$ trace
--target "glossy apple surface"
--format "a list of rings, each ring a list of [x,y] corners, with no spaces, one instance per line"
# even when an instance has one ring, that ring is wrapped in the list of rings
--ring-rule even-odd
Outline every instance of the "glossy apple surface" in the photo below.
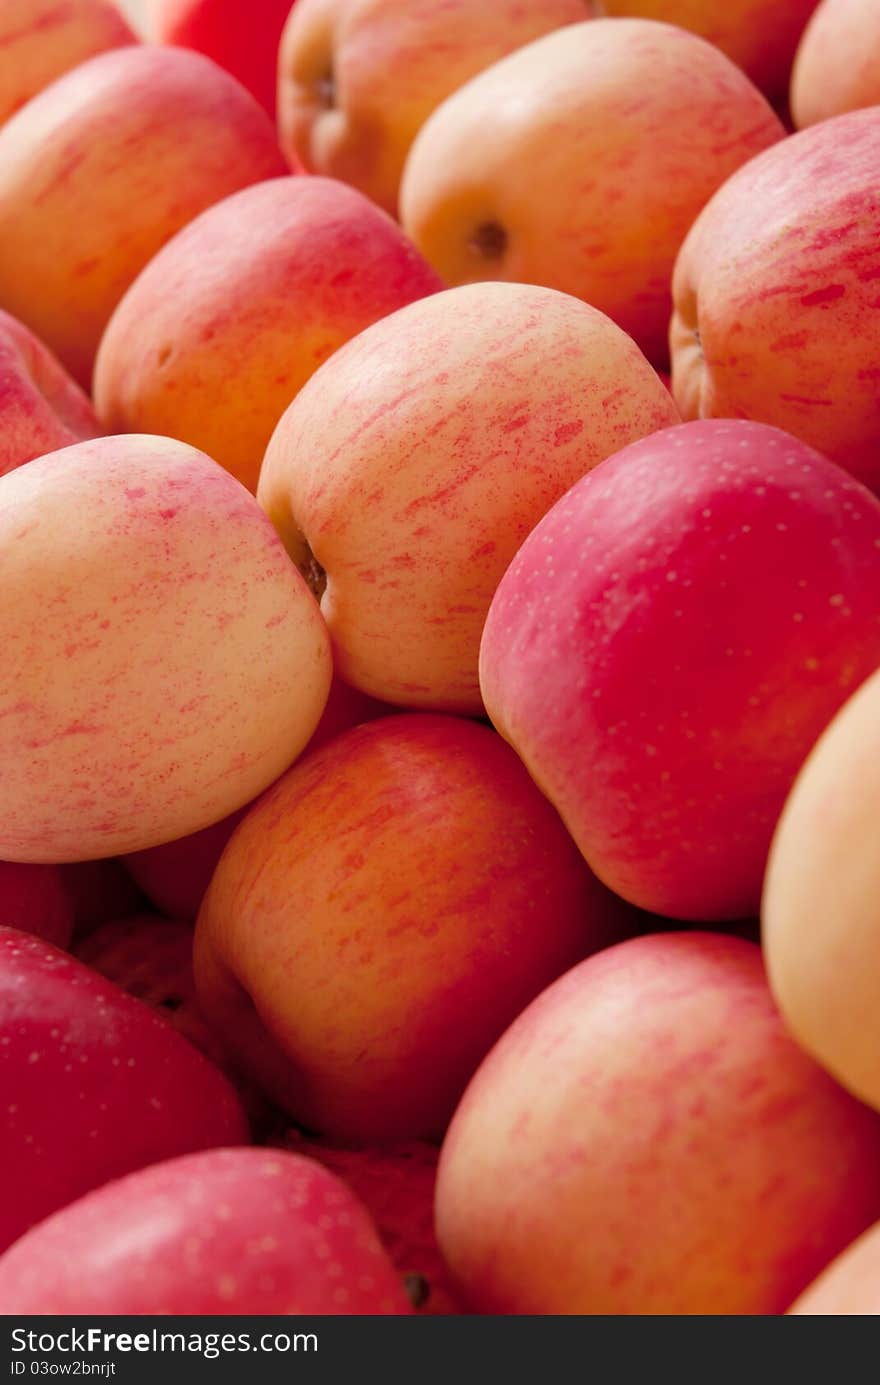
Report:
[[[849,694],[880,664],[880,502],[839,468],[780,430],[735,420],[696,422],[656,434],[623,450],[574,486],[529,536],[499,586],[486,623],[479,667],[487,711],[561,814],[592,867],[610,888],[644,909],[694,922],[756,917],[771,836],[791,785],[808,751]]]
[[[489,602],[507,565],[528,532],[573,482],[626,443],[678,421],[674,402],[634,343],[608,318],[570,296],[524,284],[477,284],[433,295],[377,323],[338,351],[309,381],[280,421],[266,454],[257,495],[299,568],[312,576],[333,640],[339,674],[348,682],[388,703],[477,714],[482,710],[477,673],[479,641]]]
[[[317,605],[253,498],[210,458],[174,440],[131,435],[81,443],[39,459],[0,479],[0,640],[5,651],[0,676],[0,754],[5,782],[0,858],[52,862],[104,857],[157,844],[200,829],[241,807],[276,778],[305,746],[321,715],[331,679],[330,643]]]
[[[436,1205],[439,1244],[470,1307],[480,1313],[626,1315],[779,1315],[840,1250],[877,1218],[879,1199],[880,1118],[842,1091],[789,1037],[767,989],[759,948],[740,939],[699,932],[640,937],[587,959],[543,993],[514,1023],[478,1070],[454,1118],[441,1154]]]

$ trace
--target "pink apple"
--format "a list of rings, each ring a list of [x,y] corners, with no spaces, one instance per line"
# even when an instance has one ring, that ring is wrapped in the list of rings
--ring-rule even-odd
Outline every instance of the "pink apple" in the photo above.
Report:
[[[63,949],[70,942],[74,925],[73,905],[58,867],[50,865],[24,864],[0,861],[0,925],[28,932]]]
[[[276,100],[278,52],[282,31],[293,4],[293,0],[250,0],[246,5],[240,0],[147,0],[149,35],[162,43],[181,46],[201,52],[232,74],[274,116]]]
[[[136,45],[90,59],[46,88],[0,128],[0,305],[22,320],[46,342],[83,387],[89,388],[95,351],[112,310],[142,268],[172,235],[207,207],[238,189],[285,172],[270,120],[247,91],[208,59],[185,50]]]
[[[132,436],[97,439],[54,452],[0,478],[0,647],[0,762],[3,766],[4,809],[0,826],[0,858],[51,862],[98,858],[151,846],[209,826],[251,800],[279,775],[304,748],[320,718],[331,681],[329,638],[316,603],[251,495],[208,457],[172,439]]]
[[[880,351],[877,323],[880,300],[880,243],[875,233],[877,173],[880,162],[880,106],[829,120],[791,137],[749,162],[720,189],[692,226],[678,259],[674,281],[675,313],[671,330],[674,393],[685,418],[708,417],[750,418],[779,426],[818,449],[874,488],[880,487],[880,411],[877,404]]]
[[[634,343],[607,317],[568,295],[520,284],[485,283],[432,295],[373,325],[330,358],[305,386],[278,424],[264,461],[257,495],[295,561],[320,594],[341,677],[369,694],[394,704],[478,714],[482,711],[477,672],[479,641],[489,602],[507,565],[528,532],[573,482],[625,443],[679,421],[674,402]]]
[[[8,1315],[341,1315],[408,1314],[412,1308],[366,1210],[345,1184],[313,1160],[281,1151],[229,1148],[175,1158],[131,1174],[89,1194],[40,1224],[0,1258],[0,1313]]]
[[[657,913],[699,921],[755,917],[771,836],[800,763],[842,702],[880,663],[880,501],[808,446],[764,425],[732,421],[691,423],[656,434],[620,452],[571,489],[530,536],[507,571],[490,610],[481,650],[481,681],[488,712],[563,818],[597,875],[626,899]]]
[[[755,154],[782,138],[785,130],[763,96],[720,50],[685,30],[644,20],[595,19],[555,31],[497,62],[448,97],[419,131],[406,162],[400,194],[401,220],[405,230],[448,285],[503,279],[544,285],[578,296],[616,321],[658,367],[667,364],[672,275],[676,255],[696,215],[726,178]]]
[[[36,1222],[94,1187],[160,1159],[219,1144],[245,1142],[249,1132],[233,1088],[216,1068],[152,1011],[56,947],[11,928],[0,927],[0,1108],[4,1112],[3,1191],[0,1201],[0,1245],[5,1247]]]
[[[778,1315],[835,1255],[880,1215],[880,1118],[842,1091],[789,1037],[766,988],[759,948],[742,940],[709,933],[680,933],[638,938],[589,958],[544,992],[513,1024],[476,1073],[452,1122],[441,1155],[436,1204],[439,1244],[468,1304],[478,1313],[626,1315]]]
[[[0,309],[0,416],[3,420],[0,435],[0,476],[20,465],[48,452],[100,434],[101,427],[88,398],[51,353],[27,327]]]
[[[854,109],[880,104],[880,11],[875,0],[822,0],[803,35],[797,52],[791,83],[791,106],[796,126],[804,127]]]
[[[119,7],[110,0],[28,0],[2,0],[0,7],[0,125],[40,91],[66,72],[103,51],[136,43],[136,36]]]
[[[172,239],[145,268],[115,310],[102,341],[95,369],[95,405],[108,431],[165,433],[201,448],[255,491],[263,456],[277,422],[295,395],[325,359],[362,329],[395,310],[443,286],[392,219],[352,188],[325,178],[286,177],[250,187],[210,208]]]
[[[246,815],[221,858],[198,916],[194,957],[197,991],[203,1009],[244,1070],[304,1127],[350,1140],[439,1136],[472,1072],[492,1043],[527,1001],[576,959],[620,936],[629,919],[619,903],[597,885],[552,809],[508,747],[488,728],[459,718],[410,714],[371,722],[339,736],[295,765]]]

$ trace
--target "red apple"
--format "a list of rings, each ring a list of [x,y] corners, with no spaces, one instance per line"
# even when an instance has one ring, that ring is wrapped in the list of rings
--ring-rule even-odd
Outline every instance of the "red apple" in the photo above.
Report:
[[[201,448],[255,491],[263,456],[277,422],[304,383],[337,348],[375,321],[443,286],[393,220],[354,189],[324,178],[286,177],[250,187],[208,209],[171,240],[144,269],[115,310],[102,341],[95,369],[95,404],[108,432],[164,433]]]
[[[796,1301],[788,1311],[792,1315],[837,1316],[842,1315],[880,1315],[880,1222],[859,1237],[830,1264]]]
[[[110,1183],[67,1207],[32,1230],[0,1259],[0,1313],[10,1315],[369,1315],[410,1313],[408,1300],[366,1210],[344,1183],[312,1160],[275,1150],[223,1149],[171,1159]]]
[[[249,812],[223,853],[198,917],[194,958],[198,996],[205,1011],[245,1071],[305,1127],[355,1141],[440,1135],[468,1079],[487,1049],[529,999],[575,960],[621,935],[621,906],[596,884],[551,807],[536,789],[516,757],[490,729],[462,719],[412,714],[370,722],[338,737],[294,766]]]
[[[880,166],[880,106],[827,120],[786,140],[752,160],[722,186],[693,224],[677,261],[673,287],[676,309],[671,331],[674,394],[684,417],[731,417],[758,420],[781,427],[815,447],[875,489],[880,486],[880,410],[877,403],[880,351],[877,323],[880,304],[880,241],[876,235],[877,171]]]
[[[0,1245],[5,1247],[36,1222],[94,1187],[155,1161],[214,1145],[247,1141],[247,1124],[233,1088],[216,1068],[147,1007],[57,948],[12,928],[0,927],[0,1107],[4,1114],[3,1170],[5,1191],[0,1199]]]
[[[626,1315],[780,1315],[814,1276],[880,1213],[880,1118],[845,1093],[791,1041],[769,995],[757,946],[709,932],[640,937],[589,958],[544,992],[514,1023],[479,1069],[455,1115],[442,1150],[437,1192],[437,1227],[441,1249],[470,1306],[479,1313]]]
[[[0,305],[22,320],[46,342],[83,387],[89,388],[95,352],[110,314],[138,273],[167,240],[207,207],[243,187],[286,172],[271,122],[249,93],[206,57],[183,50],[139,44],[92,58],[47,87],[0,128]]]
[[[53,865],[23,864],[0,861],[0,924],[32,934],[61,948],[68,946],[73,931],[74,917],[73,907],[60,870]]]
[[[136,36],[119,7],[109,0],[3,0],[0,6],[0,125],[40,91],[66,72],[102,51],[136,43]]]
[[[0,414],[3,428],[0,432],[0,476],[41,455],[100,434],[101,428],[89,399],[52,354],[32,332],[9,314],[0,310]]]
[[[850,692],[880,664],[880,502],[853,479],[801,442],[765,425],[731,421],[691,423],[656,434],[620,452],[571,489],[527,539],[498,588],[486,625],[481,652],[481,679],[488,712],[560,813],[596,874],[623,897],[653,912],[697,921],[755,917],[771,836],[796,773],[812,744]]]
[[[791,107],[796,126],[804,127],[854,109],[880,104],[880,10],[875,0],[822,0],[803,34],[797,53],[791,80]]]
[[[432,710],[482,713],[477,670],[480,637],[490,600],[507,565],[528,532],[573,482],[625,443],[679,421],[674,402],[634,343],[607,317],[568,295],[520,284],[485,283],[434,294],[376,323],[335,353],[300,391],[273,434],[261,473],[257,496],[301,570],[310,577],[332,636],[338,671],[346,681],[385,701]]]
[[[278,53],[282,31],[293,4],[293,0],[250,0],[246,5],[240,0],[147,0],[149,11],[149,29],[151,36],[160,42],[198,50],[232,74],[274,116],[276,100]]]

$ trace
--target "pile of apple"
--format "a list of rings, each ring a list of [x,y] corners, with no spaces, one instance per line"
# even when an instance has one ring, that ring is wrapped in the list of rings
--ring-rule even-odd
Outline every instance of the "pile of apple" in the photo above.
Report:
[[[295,0],[151,0],[147,43],[110,0],[0,0],[0,1301],[0,1313],[880,1314],[880,6],[866,0]]]

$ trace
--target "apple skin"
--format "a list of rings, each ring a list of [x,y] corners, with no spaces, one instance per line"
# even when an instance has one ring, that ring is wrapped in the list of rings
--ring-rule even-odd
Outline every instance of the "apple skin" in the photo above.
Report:
[[[221,821],[196,833],[126,856],[123,861],[126,869],[155,907],[171,918],[194,922],[213,873],[227,843],[250,805],[246,805]],[[339,678],[333,678],[324,710],[307,747],[308,752],[316,749],[341,732],[365,721],[392,713],[396,710],[347,686]]]
[[[419,129],[438,105],[472,77],[516,49],[564,25],[584,20],[592,9],[590,0],[536,0],[525,6],[518,0],[359,0],[298,0],[283,31],[278,62],[278,115],[281,146],[294,166],[339,178],[359,188],[393,216],[397,214],[399,184],[408,151]]]
[[[115,311],[101,343],[95,370],[95,404],[108,432],[146,432],[172,435],[204,451],[255,491],[261,463],[276,424],[300,388],[328,356],[372,322],[444,286],[393,221],[356,190],[325,178],[285,177],[248,188],[210,208],[175,236],[142,271]]]
[[[270,120],[250,95],[209,59],[181,49],[136,45],[95,57],[53,82],[0,128],[0,304],[36,332],[84,388],[90,387],[94,353],[114,307],[142,268],[174,233],[213,203],[245,186],[286,172]]]
[[[499,586],[486,623],[480,662],[482,688],[490,717],[560,813],[597,876],[628,901],[662,915],[702,922],[756,917],[770,840],[792,782],[811,746],[849,694],[880,665],[880,502],[844,472],[800,442],[764,425],[733,420],[690,423],[655,435],[625,449],[572,488],[530,535]]]
[[[830,1264],[788,1310],[790,1315],[838,1316],[843,1315],[880,1315],[880,1224],[876,1224],[859,1237]]]
[[[74,924],[73,906],[59,868],[51,865],[27,864],[0,861],[0,925],[29,933],[62,948],[66,948],[72,936]]]
[[[0,125],[34,96],[66,72],[99,53],[138,42],[136,36],[120,10],[111,0],[52,0],[4,0],[0,12],[0,49],[2,56],[0,67]]]
[[[880,748],[880,673],[867,680],[830,723],[801,770],[784,809],[774,839],[765,885],[762,914],[763,938],[771,988],[790,1029],[801,1045],[848,1089],[875,1108],[880,1107],[880,1079],[875,1062],[880,1033],[877,1008],[880,997],[880,892],[880,867],[876,850],[880,789],[875,756]]]
[[[491,597],[508,563],[532,527],[575,480],[627,442],[679,421],[674,402],[633,342],[604,315],[565,294],[520,284],[485,283],[436,294],[377,323],[336,353],[310,380],[283,416],[266,453],[257,495],[295,561],[305,573],[317,562],[326,580],[320,604],[332,636],[338,672],[351,685],[395,705],[481,714],[477,671],[479,640]]]
[[[602,10],[610,17],[635,17],[671,23],[700,35],[722,50],[774,102],[785,95],[798,41],[818,0],[815,0],[735,0],[602,0]]]
[[[855,109],[880,104],[880,12],[874,0],[823,0],[816,10],[800,42],[791,79],[791,107],[795,125],[802,128]]]
[[[245,817],[221,858],[197,919],[194,964],[199,1003],[241,1067],[303,1127],[344,1139],[369,1141],[440,1136],[472,1071],[507,1024],[544,985],[589,951],[621,936],[628,915],[589,873],[555,814],[511,751],[489,728],[458,718],[412,714],[375,721],[343,734],[292,768]]]
[[[659,368],[667,365],[672,276],[676,255],[695,216],[725,179],[752,156],[782,138],[785,129],[762,95],[718,49],[686,31],[644,20],[596,19],[560,29],[494,64],[447,99],[423,126],[410,151],[401,185],[401,224],[449,286],[489,278],[543,284],[580,297],[615,320]]]
[[[172,439],[128,436],[79,443],[19,468],[0,480],[0,638],[4,652],[0,683],[0,755],[5,780],[0,859],[52,862],[99,858],[144,848],[200,829],[244,805],[277,778],[306,745],[321,715],[331,680],[330,642],[317,604],[252,497],[208,457]]]
[[[815,447],[873,488],[880,486],[880,417],[876,400],[880,358],[876,324],[880,293],[880,246],[874,233],[877,202],[875,170],[880,160],[880,107],[843,115],[799,133],[755,158],[721,188],[696,220],[679,254],[674,281],[675,314],[671,326],[674,395],[685,419],[700,417],[750,418],[779,426]]]
[[[99,1188],[40,1224],[0,1259],[0,1313],[14,1315],[341,1315],[408,1315],[412,1309],[366,1209],[343,1182],[313,1160],[276,1150],[226,1148],[170,1159]]]
[[[435,1216],[441,1250],[470,1308],[479,1313],[622,1315],[777,1315],[843,1247],[877,1218],[880,1203],[880,1118],[841,1090],[788,1036],[765,984],[759,947],[737,938],[698,931],[636,938],[588,959],[551,986],[518,1018],[481,1065],[453,1119],[441,1153]]]
[[[9,314],[0,310],[0,415],[3,421],[0,436],[0,476],[37,457],[78,441],[98,436],[102,430],[89,399],[52,354],[29,329]]]
[[[164,1158],[215,1145],[248,1141],[247,1123],[234,1090],[221,1073],[155,1013],[76,960],[42,940],[10,928],[0,927],[0,1095],[4,1117],[4,1194],[0,1201],[0,1245],[4,1248],[35,1223],[101,1183]]]
[[[150,36],[159,42],[199,51],[233,75],[260,103],[274,120],[276,100],[278,50],[284,25],[292,6],[292,0],[257,0],[246,6],[239,0],[147,0]]]

